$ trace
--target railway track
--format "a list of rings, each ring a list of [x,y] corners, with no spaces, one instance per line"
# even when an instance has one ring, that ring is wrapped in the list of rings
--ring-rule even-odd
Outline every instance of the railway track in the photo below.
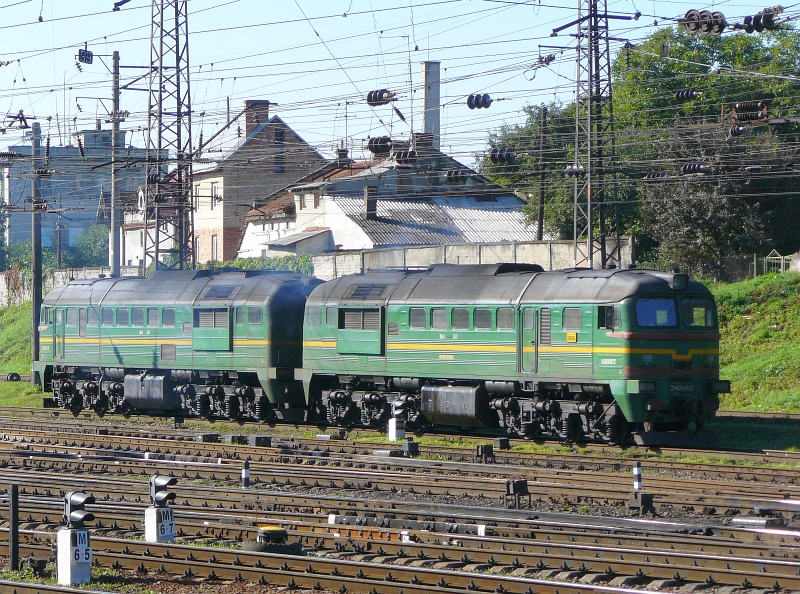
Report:
[[[746,514],[756,505],[793,515],[800,504],[800,473],[790,452],[783,467],[774,466],[775,457],[757,454],[774,465],[692,463],[656,458],[645,460],[645,484],[660,509],[695,507],[693,524],[549,512],[538,509],[503,509],[506,480],[526,478],[536,506],[561,509],[600,505],[623,511],[631,490],[630,461],[598,453],[498,451],[496,464],[475,464],[473,449],[453,446],[421,446],[422,459],[403,459],[372,453],[386,442],[275,438],[271,447],[197,442],[196,432],[172,428],[118,426],[87,419],[51,419],[45,431],[38,417],[0,417],[0,483],[15,482],[19,487],[25,553],[46,557],[63,508],[62,495],[67,489],[83,489],[97,496],[93,542],[98,565],[142,576],[182,576],[201,581],[260,581],[282,587],[361,592],[442,592],[470,590],[490,592],[634,592],[633,588],[661,589],[695,585],[800,590],[799,532],[787,529],[755,529],[727,525],[725,514]],[[156,472],[180,477],[174,509],[180,529],[178,543],[162,546],[140,541],[148,477]],[[303,557],[271,556],[238,550],[241,541],[254,538],[259,523],[280,524],[309,554]],[[239,484],[243,460],[250,462],[252,488],[242,489]],[[197,546],[213,540],[215,547]]]

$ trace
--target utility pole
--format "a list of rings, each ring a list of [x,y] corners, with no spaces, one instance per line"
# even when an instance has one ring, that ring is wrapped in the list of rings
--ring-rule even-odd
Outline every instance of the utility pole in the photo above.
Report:
[[[537,222],[537,241],[543,241],[544,210],[544,176],[545,172],[544,155],[545,130],[546,124],[547,108],[542,105],[540,129],[539,164],[538,197]]]
[[[42,298],[42,256],[41,233],[40,196],[39,186],[40,180],[38,173],[40,162],[38,158],[41,154],[41,128],[38,122],[32,123],[31,146],[32,168],[31,189],[31,220],[32,260],[31,264],[32,282],[32,348],[31,352],[32,364],[39,360],[39,320]],[[31,381],[33,386],[40,385],[40,380],[32,367]]]
[[[111,203],[110,222],[109,263],[112,279],[120,276],[120,247],[119,210],[120,190],[118,166],[120,137],[120,55],[118,51],[113,51],[112,56],[112,111],[111,116],[112,128],[111,151]]]

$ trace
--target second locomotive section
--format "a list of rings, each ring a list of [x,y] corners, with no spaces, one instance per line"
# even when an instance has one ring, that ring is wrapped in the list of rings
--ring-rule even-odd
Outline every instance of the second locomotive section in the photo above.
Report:
[[[719,381],[719,338],[715,304],[707,288],[684,275],[641,270],[574,270],[546,272],[536,265],[501,264],[478,266],[439,265],[422,272],[378,272],[340,278],[316,287],[306,304],[302,377],[309,401],[321,403],[320,412],[333,424],[383,426],[391,416],[401,416],[417,431],[429,426],[500,427],[520,436],[550,435],[573,441],[590,438],[613,443],[625,440],[630,432],[697,429],[718,409],[718,393],[729,391],[728,382]]]

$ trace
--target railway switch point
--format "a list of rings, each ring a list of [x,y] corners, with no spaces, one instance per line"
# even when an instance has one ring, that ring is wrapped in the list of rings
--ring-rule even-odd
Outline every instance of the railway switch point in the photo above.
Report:
[[[221,440],[219,434],[211,433],[204,434],[197,434],[196,438],[198,443],[217,443]]]
[[[494,447],[498,450],[511,450],[510,442],[509,438],[505,437],[499,437],[494,439]]]
[[[628,510],[631,511],[638,510],[640,516],[650,513],[655,514],[654,497],[652,493],[644,493],[641,491],[634,491],[631,495],[628,505]]]
[[[272,447],[272,440],[271,436],[249,435],[248,438],[248,445],[254,447]]]
[[[412,439],[414,438],[408,438],[403,444],[403,453],[405,457],[416,457],[420,455],[419,444]]]
[[[177,416],[173,416],[172,418],[171,416],[171,421],[173,428],[180,428],[184,426],[184,421],[183,417]]]
[[[243,435],[223,435],[222,438],[222,442],[226,444],[237,445],[248,445],[248,440],[247,436]]]
[[[524,479],[518,480],[508,480],[506,483],[506,492],[504,496],[504,501],[507,507],[508,507],[510,499],[512,502],[512,507],[516,509],[520,509],[520,503],[521,497],[526,496],[528,497],[528,504],[530,508],[532,500],[532,496],[528,488],[528,481]]]
[[[483,463],[492,463],[496,462],[496,458],[494,454],[494,446],[490,444],[480,444],[476,446],[475,461]]]

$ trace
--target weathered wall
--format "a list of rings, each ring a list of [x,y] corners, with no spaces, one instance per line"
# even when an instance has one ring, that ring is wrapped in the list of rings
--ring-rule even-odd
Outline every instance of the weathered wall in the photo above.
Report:
[[[537,263],[547,270],[563,269],[574,266],[573,241],[551,241],[549,242],[510,242],[491,244],[472,244],[407,247],[373,250],[359,250],[330,253],[313,257],[315,276],[327,280],[367,270],[399,268],[426,268],[432,264],[442,263],[457,264],[481,264],[514,262],[519,263]],[[626,266],[632,262],[632,241],[626,237],[622,242],[622,267]],[[576,266],[587,266],[586,262],[580,259]]]
[[[31,300],[31,294],[32,288],[29,280],[16,270],[0,272],[0,306],[12,305]],[[93,267],[91,268],[80,268],[57,270],[43,279],[43,295],[54,288],[66,284],[73,279],[97,278],[101,275],[109,275],[111,271],[110,267]],[[123,266],[120,271],[122,276],[138,276],[139,268]]]
[[[426,268],[432,264],[442,263],[459,264],[484,264],[504,262],[535,263],[549,270],[573,267],[573,241],[555,241],[550,242],[513,242],[493,244],[473,244],[406,247],[388,249],[333,252],[313,257],[314,273],[316,277],[326,280],[370,270],[401,268]],[[31,300],[31,286],[21,275],[12,271],[0,272],[0,305],[8,305]],[[59,270],[44,280],[44,293],[55,287],[68,283],[70,279],[93,278],[110,274],[110,267]],[[631,263],[632,241],[626,238],[622,243],[622,267]],[[121,267],[121,276],[135,276],[139,274],[138,267]],[[585,262],[579,261],[577,266],[586,266]]]

